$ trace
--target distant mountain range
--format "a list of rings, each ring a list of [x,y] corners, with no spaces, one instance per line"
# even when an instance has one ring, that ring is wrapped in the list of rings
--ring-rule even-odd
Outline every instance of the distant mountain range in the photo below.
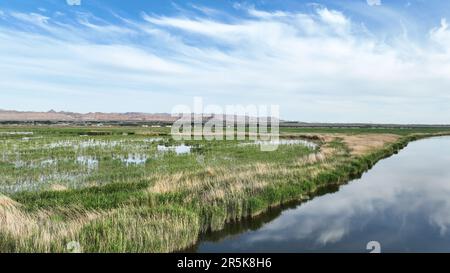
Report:
[[[53,110],[46,112],[23,111],[5,110],[0,110],[0,122],[34,122],[32,121],[41,122],[47,121],[52,122],[128,122],[153,122],[172,123],[182,117],[181,114],[173,116],[167,113],[141,113],[137,112],[119,113],[104,113],[100,112],[82,113],[78,113],[61,111],[57,112]],[[219,120],[224,120],[223,116],[211,114],[203,114],[203,121],[214,119]],[[245,120],[248,121],[249,117],[245,117]],[[195,115],[191,114],[193,119]],[[242,118],[245,116],[237,116]]]
[[[47,112],[19,111],[7,110],[0,110],[0,121],[38,121],[83,122],[93,121],[97,122],[108,121],[124,121],[143,122],[147,121],[152,122],[158,121],[163,122],[172,122],[178,119],[178,117],[173,117],[167,113],[157,113],[153,114],[132,112],[128,113],[108,113],[94,112],[82,114],[83,113],[66,112],[62,111],[58,112],[51,110]]]

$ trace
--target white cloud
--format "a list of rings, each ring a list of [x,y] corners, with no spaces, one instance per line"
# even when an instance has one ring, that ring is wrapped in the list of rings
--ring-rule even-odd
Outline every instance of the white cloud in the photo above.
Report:
[[[371,6],[378,6],[382,4],[381,1],[382,0],[367,0],[367,4]]]
[[[446,18],[442,18],[440,23],[440,27],[432,29],[430,32],[430,36],[431,40],[440,45],[446,50],[448,49],[448,45],[450,45],[450,32]]]
[[[322,9],[318,9],[318,13],[322,21],[334,28],[337,33],[341,33],[341,34],[348,31],[350,26],[350,22],[341,12],[333,10],[329,10],[326,8],[320,8]]]
[[[59,22],[57,17],[49,18],[39,14],[11,13],[17,20],[34,24],[52,35],[26,32],[0,26],[0,89],[26,97],[33,108],[32,94],[53,90],[46,103],[58,103],[67,101],[66,92],[77,94],[82,103],[71,103],[68,110],[95,111],[100,107],[109,107],[109,111],[123,109],[127,111],[170,112],[172,105],[191,103],[185,99],[195,95],[203,96],[206,102],[220,104],[236,103],[245,104],[280,104],[283,117],[308,121],[436,122],[449,122],[450,110],[443,106],[449,104],[450,74],[450,53],[442,49],[450,44],[446,21],[441,21],[441,26],[430,31],[430,45],[414,45],[414,50],[404,50],[411,47],[412,41],[404,40],[389,44],[361,31],[359,26],[341,12],[320,7],[313,14],[259,11],[253,8],[248,8],[249,18],[235,19],[225,22],[211,17],[143,15],[143,20],[133,21],[124,18],[121,24],[114,24],[80,16],[71,24]],[[12,98],[1,102],[0,108],[19,108],[25,101]],[[104,97],[102,106],[95,100],[86,99],[89,92],[94,97],[109,92],[113,95]],[[137,97],[130,97],[132,91]]]
[[[40,25],[48,23],[49,17],[36,13],[27,13],[13,12],[12,11],[11,16],[22,21],[34,24]]]
[[[343,26],[347,26],[351,23],[349,21],[341,12],[332,10],[331,11],[326,8],[318,9],[318,13],[323,21],[327,23],[332,25]]]
[[[81,5],[81,0],[66,0],[66,3],[71,6],[77,6]]]
[[[222,14],[222,12],[216,9],[211,8],[203,6],[195,5],[196,4],[191,4],[191,6],[192,8],[197,10],[207,15],[211,16],[218,15]]]
[[[258,10],[254,9],[256,8],[250,7],[252,8],[247,9],[248,14],[253,16],[256,17],[267,19],[270,19],[278,17],[286,17],[291,16],[293,15],[282,11],[269,12]]]

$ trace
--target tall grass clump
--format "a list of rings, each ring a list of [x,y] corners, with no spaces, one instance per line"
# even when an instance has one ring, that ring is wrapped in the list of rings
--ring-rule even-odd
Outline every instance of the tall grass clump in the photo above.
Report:
[[[84,252],[133,252],[153,252],[164,253],[173,251],[175,249],[188,247],[194,244],[197,240],[200,229],[199,220],[199,216],[192,212],[183,208],[175,206],[151,208],[147,207],[129,208],[121,208],[113,211],[95,220],[84,226],[78,236],[78,240]]]

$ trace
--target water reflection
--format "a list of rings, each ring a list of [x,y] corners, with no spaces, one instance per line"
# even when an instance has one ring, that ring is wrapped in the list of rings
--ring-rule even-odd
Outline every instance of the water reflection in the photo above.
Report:
[[[120,160],[128,166],[133,165],[140,165],[145,164],[148,158],[148,156],[144,154],[130,154],[126,157],[122,156],[121,155]]]
[[[163,145],[159,145],[157,146],[157,150],[160,152],[167,152],[172,151],[179,155],[180,154],[189,154],[191,151],[192,146],[188,146],[184,144],[180,144],[180,145],[167,146]]]
[[[293,209],[284,210],[274,221],[267,220],[254,229],[242,228],[219,236],[206,238],[195,249],[201,252],[346,252],[366,252],[366,243],[373,240],[381,242],[382,251],[409,252],[450,251],[450,167],[450,155],[444,151],[450,151],[450,137],[423,140],[412,143],[404,150],[397,155],[381,161],[359,179],[340,187],[338,192],[317,197]]]
[[[83,156],[77,156],[76,162],[82,165],[86,165],[88,168],[89,169],[97,169],[99,164],[99,160],[94,157],[89,156],[85,156],[81,155]]]
[[[15,132],[0,132],[0,135],[32,135],[35,133],[31,132],[17,132],[13,131]]]

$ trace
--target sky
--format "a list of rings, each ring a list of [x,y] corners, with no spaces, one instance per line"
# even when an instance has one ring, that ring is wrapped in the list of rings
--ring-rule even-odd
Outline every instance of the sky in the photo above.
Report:
[[[170,113],[176,105],[193,106],[194,97],[202,97],[204,105],[279,105],[281,118],[309,122],[435,123],[450,124],[450,5],[450,1],[420,0],[271,1],[267,0],[239,1],[197,1],[45,0],[0,0],[0,109],[41,111],[108,112],[127,112]]]

